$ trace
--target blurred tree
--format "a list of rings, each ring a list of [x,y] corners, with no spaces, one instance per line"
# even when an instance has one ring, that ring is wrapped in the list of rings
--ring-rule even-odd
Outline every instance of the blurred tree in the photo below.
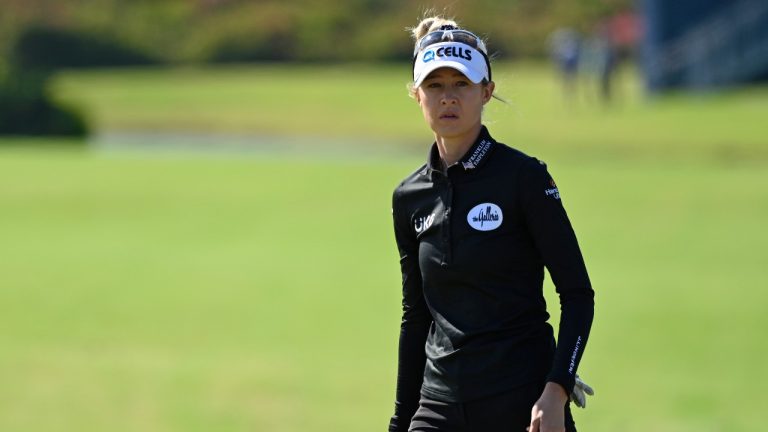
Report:
[[[296,6],[280,2],[240,5],[226,3],[215,8],[211,6],[197,11],[193,20],[199,31],[190,35],[185,48],[185,57],[191,60],[221,62],[244,61],[287,61],[296,59],[297,32],[301,11]],[[226,27],[226,32],[220,31]]]
[[[4,0],[0,12],[0,54],[5,54],[26,26],[50,27],[88,35],[98,35],[164,62],[253,61],[298,61],[405,60],[410,57],[410,42],[404,28],[416,24],[418,17],[427,9],[459,18],[462,24],[489,37],[491,47],[508,59],[519,56],[545,56],[547,36],[558,27],[564,26],[589,31],[605,15],[632,8],[633,0],[475,0],[471,1],[433,0],[417,6],[406,0],[335,0],[332,7],[324,0]]]

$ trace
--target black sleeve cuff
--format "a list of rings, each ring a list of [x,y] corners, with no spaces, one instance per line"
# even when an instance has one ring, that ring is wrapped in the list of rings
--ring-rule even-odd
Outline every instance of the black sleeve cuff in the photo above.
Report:
[[[566,374],[559,374],[552,372],[547,377],[547,382],[553,382],[559,384],[565,391],[569,398],[573,391],[575,384],[575,376],[570,376]]]

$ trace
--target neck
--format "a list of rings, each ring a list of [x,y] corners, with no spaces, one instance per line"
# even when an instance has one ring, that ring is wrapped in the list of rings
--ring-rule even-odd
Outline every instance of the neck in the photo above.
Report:
[[[471,130],[464,134],[449,137],[445,136],[435,135],[435,140],[440,156],[446,167],[453,165],[464,156],[474,143],[478,136],[482,127],[481,123],[478,122]]]

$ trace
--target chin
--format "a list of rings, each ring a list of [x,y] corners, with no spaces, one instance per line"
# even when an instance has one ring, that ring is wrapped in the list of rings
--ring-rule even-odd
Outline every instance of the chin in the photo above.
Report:
[[[446,125],[437,123],[439,124],[433,124],[431,129],[435,132],[434,133],[444,138],[450,138],[462,136],[468,133],[472,130],[472,126],[456,124],[454,125]]]

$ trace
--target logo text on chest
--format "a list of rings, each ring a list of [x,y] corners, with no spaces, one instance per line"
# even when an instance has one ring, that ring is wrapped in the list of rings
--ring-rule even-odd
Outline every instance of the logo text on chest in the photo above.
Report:
[[[481,231],[488,231],[496,229],[500,226],[503,220],[503,214],[501,209],[498,205],[491,203],[483,203],[477,205],[470,210],[467,215],[467,221],[472,228]]]

